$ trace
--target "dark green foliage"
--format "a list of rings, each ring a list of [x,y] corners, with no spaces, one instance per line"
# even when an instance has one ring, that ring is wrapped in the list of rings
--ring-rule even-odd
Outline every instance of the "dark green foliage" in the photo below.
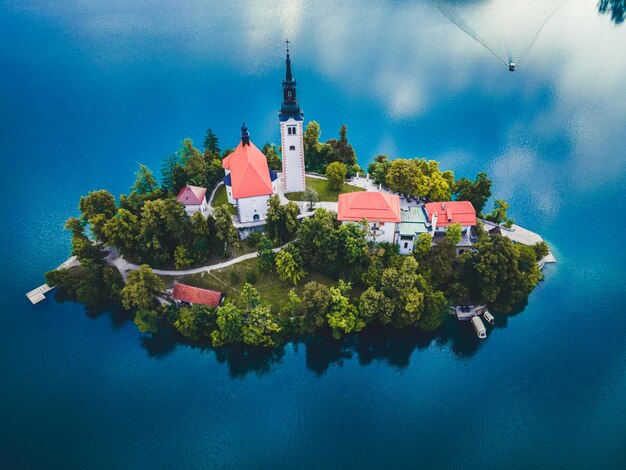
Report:
[[[266,215],[266,223],[265,230],[268,237],[277,244],[283,243],[292,237],[296,230],[298,223],[297,217],[299,213],[299,208],[296,203],[290,202],[285,205],[281,205],[279,196],[275,194],[268,200],[268,209]]]
[[[450,310],[450,305],[442,291],[434,291],[431,289],[427,289],[424,294],[424,304],[422,313],[417,323],[419,328],[424,331],[432,331],[439,327],[443,322]]]
[[[259,268],[261,272],[270,272],[274,270],[275,266],[275,253],[271,250],[273,250],[273,245],[270,239],[264,236],[262,236],[258,244],[258,248]]]
[[[205,137],[204,142],[204,146],[205,154],[207,150],[212,154],[218,154],[222,151],[219,146],[219,139],[212,129],[208,127]]]
[[[310,121],[307,126],[303,137],[304,145],[306,170],[324,174],[327,166],[333,162],[337,162],[346,164],[347,176],[353,176],[359,169],[357,162],[356,154],[353,148],[349,143],[347,137],[347,128],[344,124],[339,131],[339,139],[331,139],[323,144],[319,142],[321,135],[319,124],[314,121]]]
[[[134,319],[134,322],[140,332],[147,333],[158,333],[158,325],[160,317],[158,310],[154,309],[141,309],[136,312]]]
[[[477,176],[474,182],[473,182],[466,178],[463,178],[454,182],[453,191],[457,200],[465,200],[471,202],[477,214],[481,214],[487,201],[491,195],[491,189],[492,183],[488,178],[486,173],[480,172]]]
[[[120,274],[113,268],[99,264],[92,263],[85,266],[81,266],[69,269],[65,269],[46,273],[46,281],[48,285],[58,287],[69,299],[78,301],[90,307],[94,307],[111,300],[118,300],[123,284]]]
[[[332,162],[326,167],[325,175],[328,181],[330,188],[338,192],[342,187],[345,181],[347,173],[347,168],[344,163],[336,162]]]
[[[252,284],[256,284],[258,280],[258,272],[255,270],[251,270],[246,273],[246,278],[245,276],[246,283]]]
[[[278,150],[274,144],[266,143],[263,147],[262,151],[266,157],[269,169],[278,171],[282,170],[282,161],[279,154]]]
[[[331,304],[331,293],[328,287],[315,281],[311,281],[304,285],[302,296],[302,304],[304,312],[302,320],[302,328],[304,332],[312,332],[322,327],[326,321],[326,315],[330,312]]]
[[[369,176],[371,177],[376,184],[386,185],[387,174],[389,170],[390,166],[390,162],[388,156],[384,155],[378,155],[373,162],[369,164],[368,169]]]
[[[550,250],[548,245],[545,241],[541,241],[532,246],[535,252],[537,262],[538,261],[542,259],[549,254]]]
[[[497,224],[501,224],[506,227],[510,227],[514,223],[513,219],[507,218],[507,211],[510,207],[508,203],[504,200],[495,200],[494,208],[492,212],[486,215],[486,219]]]
[[[144,309],[150,309],[155,303],[155,296],[164,290],[164,285],[162,279],[152,271],[148,265],[143,265],[137,270],[129,272],[125,287],[121,290],[122,303],[125,309],[129,310],[133,308]]]
[[[252,248],[257,247],[262,237],[262,232],[256,230],[251,232],[245,240],[247,245]]]
[[[215,328],[217,318],[216,309],[200,305],[194,305],[190,307],[179,308],[178,317],[174,323],[174,327],[183,335],[191,339],[197,340],[204,337],[208,337]]]

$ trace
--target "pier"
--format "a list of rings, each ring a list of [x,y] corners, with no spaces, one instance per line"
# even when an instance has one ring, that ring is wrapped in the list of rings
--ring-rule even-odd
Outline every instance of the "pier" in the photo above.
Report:
[[[27,298],[31,301],[32,304],[36,304],[46,299],[45,294],[55,288],[55,286],[50,286],[46,283],[27,293],[26,294]],[[72,267],[77,266],[80,264],[76,256],[72,256],[54,270],[68,269]]]

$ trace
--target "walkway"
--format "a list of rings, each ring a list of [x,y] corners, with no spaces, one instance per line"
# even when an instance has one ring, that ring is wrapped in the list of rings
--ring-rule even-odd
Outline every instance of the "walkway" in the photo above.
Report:
[[[55,288],[55,286],[49,286],[47,283],[31,291],[26,294],[27,297],[33,305],[45,300],[45,294]],[[54,270],[68,269],[72,267],[77,266],[80,264],[76,256],[72,256]]]
[[[151,269],[155,273],[164,276],[182,276],[202,273],[222,269],[228,267],[246,260],[253,259],[258,256],[258,252],[252,252],[223,262],[192,269],[184,270],[173,270]],[[126,260],[114,249],[108,248],[109,254],[106,258],[107,264],[118,269],[125,282],[128,275],[128,271],[138,270],[140,266]],[[286,244],[271,250],[275,253],[288,245]]]

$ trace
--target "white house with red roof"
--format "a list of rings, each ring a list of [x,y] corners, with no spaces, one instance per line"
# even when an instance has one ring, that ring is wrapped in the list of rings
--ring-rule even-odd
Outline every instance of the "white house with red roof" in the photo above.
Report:
[[[366,219],[369,227],[373,234],[374,241],[379,242],[386,242],[393,243],[396,231],[396,224],[401,223],[401,216],[400,201],[397,195],[379,192],[354,192],[348,193],[340,194],[338,200],[337,219],[343,223],[350,223],[361,222]]]
[[[431,225],[431,233],[435,240],[439,237],[444,236],[446,228],[451,225],[457,223],[461,225],[462,229],[462,239],[457,246],[457,252],[461,252],[465,248],[471,246],[472,242],[472,238],[471,229],[477,225],[476,211],[470,201],[448,201],[446,202],[438,202],[428,203],[424,206],[428,219]]]
[[[206,199],[206,193],[207,189],[200,187],[187,184],[180,191],[177,197],[177,201],[183,205],[187,214],[191,216],[194,212],[199,212],[206,217],[209,210],[209,206]]]
[[[276,184],[277,174],[269,170],[266,157],[251,141],[245,122],[241,129],[241,141],[233,153],[223,159],[222,164],[225,171],[224,182],[229,203],[236,205],[239,223],[259,221],[265,220],[268,206],[267,205],[269,199],[277,190]]]

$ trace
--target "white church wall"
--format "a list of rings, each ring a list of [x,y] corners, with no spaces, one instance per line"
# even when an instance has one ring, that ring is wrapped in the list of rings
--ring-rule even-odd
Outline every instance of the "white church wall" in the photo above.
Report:
[[[265,220],[267,211],[267,203],[271,195],[264,195],[253,197],[236,199],[237,203],[239,219],[240,223],[251,222],[255,220],[254,216],[257,215],[259,216],[258,220]]]

